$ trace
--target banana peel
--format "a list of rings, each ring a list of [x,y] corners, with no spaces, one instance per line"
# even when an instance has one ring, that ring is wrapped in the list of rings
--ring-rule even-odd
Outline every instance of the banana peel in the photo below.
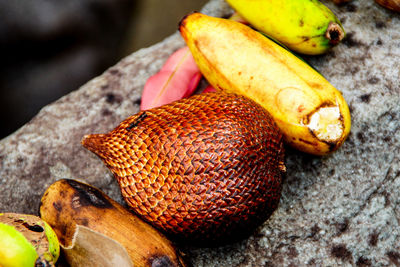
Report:
[[[63,248],[66,261],[68,262],[70,266],[111,266],[128,267],[135,266],[132,261],[126,249],[120,243],[105,235],[82,225],[76,225],[76,229],[71,246]]]
[[[244,0],[226,0],[229,5],[256,29],[277,40],[292,50],[303,54],[316,55],[325,53],[340,42],[345,36],[345,32],[339,20],[331,10],[319,1],[311,0],[280,0],[276,1],[254,0],[250,1]]]
[[[68,263],[72,266],[164,266],[156,264],[164,263],[168,266],[186,266],[178,252],[173,245],[166,237],[99,190],[89,185],[75,180],[65,179],[56,182],[47,189],[42,198],[40,208],[40,216],[52,226],[59,239]]]
[[[251,28],[240,23],[227,19],[211,17],[200,13],[191,13],[181,20],[179,29],[182,36],[189,48],[202,74],[215,89],[241,94],[254,100],[266,109],[272,116],[284,135],[286,143],[301,151],[317,155],[325,155],[338,149],[343,143],[349,134],[351,126],[350,112],[347,104],[341,93],[314,69],[290,52]]]

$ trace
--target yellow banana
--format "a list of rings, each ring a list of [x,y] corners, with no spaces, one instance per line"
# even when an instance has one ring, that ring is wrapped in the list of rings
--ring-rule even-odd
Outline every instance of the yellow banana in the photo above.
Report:
[[[304,54],[315,55],[327,52],[330,48],[337,44],[344,38],[345,34],[344,30],[340,22],[331,10],[317,0],[254,0],[250,1],[246,0],[226,0],[231,6],[235,10],[256,29],[275,39],[294,51]]]
[[[262,105],[273,117],[284,135],[287,143],[302,151],[318,155],[324,155],[337,149],[344,141],[350,132],[351,122],[349,109],[341,93],[316,71],[294,55],[256,31],[240,23],[225,19],[212,17],[199,13],[193,13],[183,18],[180,24],[180,32],[190,49],[201,72],[212,86],[218,90],[224,90],[241,94],[250,98]]]

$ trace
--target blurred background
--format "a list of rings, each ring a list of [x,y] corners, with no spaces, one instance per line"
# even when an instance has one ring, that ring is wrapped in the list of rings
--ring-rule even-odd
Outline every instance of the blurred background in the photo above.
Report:
[[[56,100],[62,96],[78,88],[116,63],[122,58],[141,48],[148,47],[162,40],[176,31],[180,19],[188,13],[195,10],[199,11],[208,0],[76,0],[60,1],[38,0],[14,0],[10,1],[0,1],[0,60],[0,139],[12,133],[35,116],[42,107]]]

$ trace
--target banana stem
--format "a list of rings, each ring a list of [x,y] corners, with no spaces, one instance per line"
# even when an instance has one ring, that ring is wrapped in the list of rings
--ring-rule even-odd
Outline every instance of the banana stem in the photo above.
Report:
[[[336,45],[344,38],[345,34],[343,29],[338,23],[334,22],[330,22],[326,31],[325,36],[328,40],[329,38],[329,43],[333,45]]]

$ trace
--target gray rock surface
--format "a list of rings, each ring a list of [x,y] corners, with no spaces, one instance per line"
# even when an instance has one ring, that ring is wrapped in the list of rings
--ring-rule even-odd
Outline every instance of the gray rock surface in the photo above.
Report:
[[[340,18],[349,36],[345,41],[326,55],[308,59],[331,83],[341,90],[351,109],[353,126],[349,138],[337,152],[325,157],[315,157],[288,149],[286,158],[287,172],[279,208],[251,237],[238,243],[211,249],[182,247],[193,266],[400,266],[400,74],[400,15],[381,8],[372,1],[353,1],[346,5],[338,7],[329,2],[324,1]],[[41,196],[48,185],[61,178],[72,178],[82,180],[100,188],[116,200],[122,202],[117,183],[98,158],[80,146],[80,141],[84,134],[106,132],[114,128],[120,121],[138,111],[141,91],[147,78],[158,70],[171,52],[185,44],[177,33],[160,43],[132,54],[76,91],[43,108],[35,118],[12,135],[0,141],[0,211],[10,211],[36,214]],[[224,16],[231,11],[222,0],[213,0],[206,5],[203,11],[214,16]]]

